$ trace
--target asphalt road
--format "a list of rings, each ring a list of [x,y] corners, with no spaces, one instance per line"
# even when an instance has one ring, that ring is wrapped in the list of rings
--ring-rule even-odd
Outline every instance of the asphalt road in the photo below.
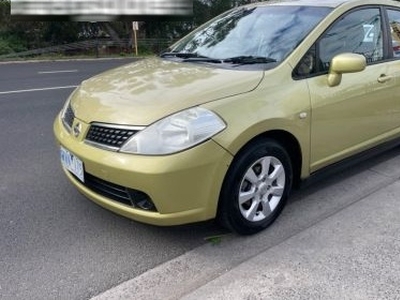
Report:
[[[86,78],[116,66],[128,63],[133,59],[110,60],[16,63],[0,64],[0,237],[0,299],[87,299],[205,243],[204,238],[224,231],[212,222],[181,227],[161,228],[137,223],[116,215],[99,207],[79,194],[66,179],[61,170],[57,149],[52,132],[53,121],[73,87]]]

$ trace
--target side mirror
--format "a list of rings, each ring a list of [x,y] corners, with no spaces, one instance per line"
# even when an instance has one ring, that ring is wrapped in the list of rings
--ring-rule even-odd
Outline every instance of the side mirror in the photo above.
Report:
[[[363,71],[366,67],[366,59],[363,55],[351,53],[344,53],[336,56],[332,58],[328,75],[328,85],[331,87],[338,86],[341,82],[342,74],[347,73],[352,73],[359,72]]]

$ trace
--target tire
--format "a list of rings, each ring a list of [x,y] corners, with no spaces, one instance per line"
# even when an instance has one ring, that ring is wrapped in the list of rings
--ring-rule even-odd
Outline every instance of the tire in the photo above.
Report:
[[[291,160],[285,149],[281,145],[275,141],[270,139],[258,139],[241,150],[231,165],[225,178],[220,195],[218,211],[218,219],[223,226],[239,234],[248,235],[256,233],[266,228],[274,222],[281,212],[286,203],[287,198],[291,189],[293,178],[293,174]]]

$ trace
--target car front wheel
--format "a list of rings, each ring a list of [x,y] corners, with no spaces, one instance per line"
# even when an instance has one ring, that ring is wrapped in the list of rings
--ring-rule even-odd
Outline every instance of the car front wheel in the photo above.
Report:
[[[273,140],[267,139],[263,139],[252,143],[242,150],[234,160],[226,176],[221,192],[218,217],[222,224],[229,229],[240,234],[254,234],[268,227],[279,215],[283,208],[291,188],[293,174],[290,158],[286,151],[280,144]]]

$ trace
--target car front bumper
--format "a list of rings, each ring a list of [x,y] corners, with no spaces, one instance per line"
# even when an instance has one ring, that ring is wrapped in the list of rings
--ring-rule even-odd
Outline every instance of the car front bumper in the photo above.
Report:
[[[80,159],[83,163],[86,176],[93,176],[103,181],[143,192],[148,195],[156,207],[156,211],[150,211],[130,206],[116,201],[98,193],[69,172],[64,168],[66,175],[82,194],[103,207],[121,215],[140,222],[164,226],[191,223],[211,219],[216,216],[219,195],[224,177],[233,157],[224,149],[212,140],[206,142],[191,149],[171,155],[159,156],[149,156],[129,154],[100,149],[86,143],[83,139],[90,125],[79,121],[82,127],[81,137],[75,137],[66,130],[59,116],[54,121],[54,133],[59,145],[63,147]]]

